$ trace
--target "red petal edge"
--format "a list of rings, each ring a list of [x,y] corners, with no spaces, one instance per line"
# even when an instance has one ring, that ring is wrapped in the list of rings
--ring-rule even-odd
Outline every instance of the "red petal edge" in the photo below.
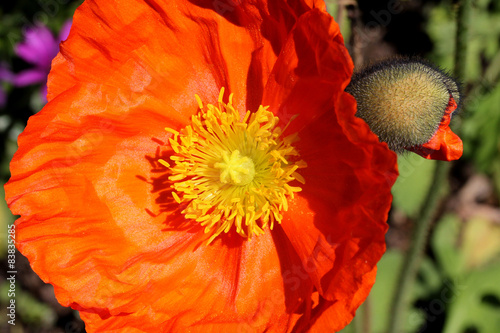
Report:
[[[446,161],[451,161],[459,159],[462,155],[463,151],[463,144],[461,139],[456,134],[452,132],[449,126],[452,113],[457,109],[457,104],[454,99],[450,96],[450,99],[444,115],[436,132],[432,138],[426,143],[418,146],[407,148],[408,150],[416,153],[427,159],[430,159]]]

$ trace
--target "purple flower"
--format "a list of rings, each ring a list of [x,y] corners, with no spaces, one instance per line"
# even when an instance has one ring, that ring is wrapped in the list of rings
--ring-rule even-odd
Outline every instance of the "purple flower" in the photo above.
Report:
[[[13,81],[14,85],[20,87],[36,84],[42,84],[41,93],[42,97],[46,102],[47,88],[47,77],[50,71],[52,59],[56,56],[59,50],[59,43],[68,37],[72,21],[67,21],[62,27],[59,34],[56,38],[46,26],[38,26],[29,29],[24,33],[25,40],[15,46],[15,53],[25,61],[34,65],[34,67],[15,74]]]

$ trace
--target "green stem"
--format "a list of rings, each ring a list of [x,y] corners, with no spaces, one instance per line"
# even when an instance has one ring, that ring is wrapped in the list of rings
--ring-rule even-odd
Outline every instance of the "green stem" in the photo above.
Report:
[[[372,318],[371,320],[372,314],[372,308],[371,304],[372,304],[370,296],[369,295],[363,304],[364,309],[363,310],[363,326],[364,330],[363,333],[371,333],[372,331]]]
[[[403,265],[396,289],[395,297],[392,304],[391,315],[392,320],[390,320],[388,333],[398,333],[402,332],[403,322],[406,318],[411,294],[426,243],[428,234],[433,221],[442,198],[445,193],[443,190],[447,183],[450,167],[450,163],[444,162],[437,162],[432,181],[431,186],[424,202],[419,215],[415,222],[415,229],[413,233],[413,238],[408,251],[405,256]],[[467,48],[470,22],[472,7],[472,0],[463,0],[458,4],[457,19],[457,25],[455,57],[455,68],[454,73],[457,78],[465,78]]]
[[[409,249],[405,256],[396,291],[392,306],[389,333],[401,333],[402,321],[406,319],[407,308],[410,306],[409,301],[426,242],[429,230],[444,192],[443,189],[446,185],[450,164],[446,162],[437,162],[434,172],[432,183],[419,215],[415,222],[415,229],[413,232],[413,238]]]
[[[352,328],[353,326],[354,333],[363,333],[363,319],[364,315],[363,306],[364,305],[360,306],[356,312],[356,314],[353,319],[352,324]]]
[[[352,325],[354,333],[371,333],[371,313],[370,296],[368,296],[363,304],[359,307],[353,320]]]
[[[457,17],[457,22],[455,56],[455,68],[454,73],[456,77],[465,80],[466,61],[467,51],[469,40],[468,40],[472,9],[472,0],[463,0],[458,4]]]

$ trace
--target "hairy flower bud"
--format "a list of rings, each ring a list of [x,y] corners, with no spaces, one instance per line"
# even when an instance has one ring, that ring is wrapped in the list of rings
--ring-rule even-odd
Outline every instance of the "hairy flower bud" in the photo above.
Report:
[[[443,71],[422,60],[414,59],[399,58],[380,63],[365,69],[354,75],[350,84],[346,90],[354,96],[358,104],[357,116],[365,120],[375,134],[393,150],[398,152],[425,144],[430,141],[437,132],[451,98],[458,104],[460,100],[460,89],[456,81]]]

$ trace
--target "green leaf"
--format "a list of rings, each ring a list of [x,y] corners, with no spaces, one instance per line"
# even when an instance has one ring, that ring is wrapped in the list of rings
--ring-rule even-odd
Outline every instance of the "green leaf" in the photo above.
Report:
[[[500,250],[500,227],[491,222],[476,217],[463,223],[457,216],[447,215],[436,226],[431,242],[435,255],[445,274],[445,280],[452,282],[444,284],[438,298],[431,301],[437,308],[446,309],[447,315],[443,333],[458,333],[471,331],[483,333],[498,333],[500,329],[500,261],[498,257]]]
[[[464,332],[468,329],[476,329],[477,332],[484,333],[498,333],[500,329],[500,285],[499,281],[500,273],[500,262],[482,269],[474,271],[467,275],[465,279],[455,284],[453,302],[450,306],[443,333],[449,333]]]

